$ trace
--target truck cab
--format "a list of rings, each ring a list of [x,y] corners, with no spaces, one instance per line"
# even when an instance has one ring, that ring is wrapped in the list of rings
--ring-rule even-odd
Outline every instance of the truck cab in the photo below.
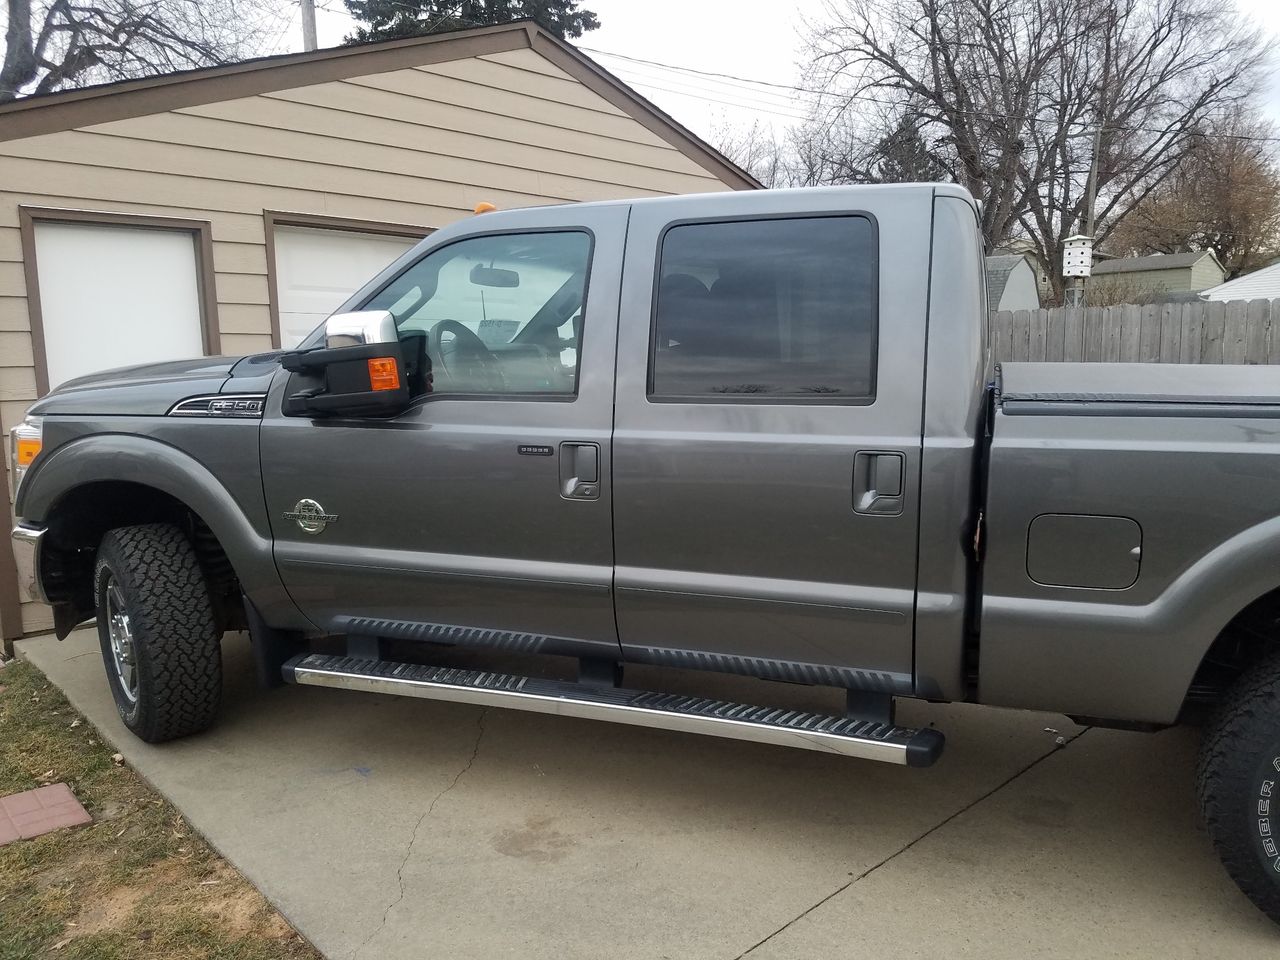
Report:
[[[823,191],[648,201],[492,213],[440,235],[356,296],[355,308],[390,312],[401,338],[416,337],[430,356],[432,383],[392,418],[345,419],[279,415],[298,375],[273,382],[261,428],[262,479],[281,581],[303,615],[321,631],[435,638],[442,631],[495,631],[532,637],[600,659],[689,665],[896,694],[960,687],[958,659],[939,676],[915,676],[916,568],[922,466],[945,435],[947,456],[971,460],[982,373],[977,239],[970,200],[903,187],[870,195]],[[927,422],[925,383],[929,284],[880,284],[883,261],[927,278],[935,205],[956,209],[948,246],[969,289],[950,293],[948,324],[968,333],[946,349],[971,407],[952,422]],[[971,522],[966,489],[962,509],[947,519],[955,555],[947,559],[944,607],[963,607],[965,565],[960,527]],[[282,518],[307,498],[339,519],[317,533]]]

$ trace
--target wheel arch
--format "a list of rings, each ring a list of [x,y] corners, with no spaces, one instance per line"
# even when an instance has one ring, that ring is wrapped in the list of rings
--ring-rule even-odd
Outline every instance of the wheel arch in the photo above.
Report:
[[[1241,676],[1253,666],[1280,650],[1280,585],[1262,593],[1242,608],[1223,626],[1206,649],[1189,684],[1184,698],[1181,715],[1185,718],[1193,718],[1216,707]]]
[[[97,434],[66,443],[39,460],[21,486],[16,508],[23,521],[49,526],[47,549],[43,549],[40,575],[50,600],[54,601],[56,629],[60,636],[93,614],[83,606],[85,557],[89,569],[102,534],[113,527],[152,522],[173,522],[182,525],[216,575],[230,575],[268,621],[283,628],[304,629],[310,627],[289,598],[275,570],[270,529],[257,529],[249,516],[262,513],[262,505],[242,505],[208,468],[191,456],[167,443],[135,435]],[[60,563],[72,580],[60,583],[56,575]]]

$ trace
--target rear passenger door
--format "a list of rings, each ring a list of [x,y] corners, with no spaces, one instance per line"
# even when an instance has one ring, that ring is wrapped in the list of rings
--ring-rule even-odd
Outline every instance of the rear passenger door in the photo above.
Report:
[[[911,686],[929,212],[926,193],[916,206],[893,202],[903,194],[880,193],[879,209],[831,210],[847,193],[807,191],[771,196],[772,209],[758,196],[638,204],[633,208],[624,273],[614,436],[615,599],[620,640],[627,658],[905,693]]]

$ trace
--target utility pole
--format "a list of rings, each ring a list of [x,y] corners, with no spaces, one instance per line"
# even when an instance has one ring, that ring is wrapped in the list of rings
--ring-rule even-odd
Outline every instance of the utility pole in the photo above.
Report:
[[[1091,168],[1088,182],[1086,204],[1086,234],[1092,238],[1095,234],[1095,209],[1097,182],[1097,177],[1102,129],[1100,124],[1094,133],[1093,139]]]
[[[1095,235],[1095,210],[1100,146],[1103,129],[1100,124],[1093,133],[1091,165],[1086,188],[1086,203],[1084,215],[1084,236],[1090,241],[1090,260],[1092,256],[1092,245]],[[1073,277],[1070,293],[1071,306],[1082,307],[1086,302],[1085,294],[1088,274]]]
[[[300,0],[304,51],[313,51],[317,49],[316,18],[314,0]]]
[[[1085,220],[1085,233],[1092,242],[1095,238],[1095,213],[1097,182],[1097,176],[1102,129],[1100,124],[1095,130],[1093,136],[1091,166],[1087,186]],[[1087,293],[1088,277],[1082,277],[1079,281],[1076,306],[1081,308],[1087,304]]]

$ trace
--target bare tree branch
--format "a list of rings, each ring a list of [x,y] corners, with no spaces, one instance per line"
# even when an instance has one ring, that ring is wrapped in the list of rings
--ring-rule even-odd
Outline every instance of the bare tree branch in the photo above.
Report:
[[[1223,0],[833,0],[824,23],[811,24],[812,79],[828,96],[842,98],[841,123],[815,117],[825,136],[827,166],[840,179],[871,179],[891,133],[909,115],[937,165],[983,201],[982,226],[989,250],[1020,234],[1030,238],[1060,295],[1062,242],[1086,220],[1087,181],[1094,130],[1102,128],[1096,210],[1102,236],[1174,172],[1201,131],[1231,113],[1255,91],[1263,54],[1260,36]]]
[[[270,50],[282,37],[292,11],[288,0],[102,0],[88,3],[71,0],[4,0],[8,17],[0,76],[0,104],[26,94],[40,94],[71,87],[238,61]]]

